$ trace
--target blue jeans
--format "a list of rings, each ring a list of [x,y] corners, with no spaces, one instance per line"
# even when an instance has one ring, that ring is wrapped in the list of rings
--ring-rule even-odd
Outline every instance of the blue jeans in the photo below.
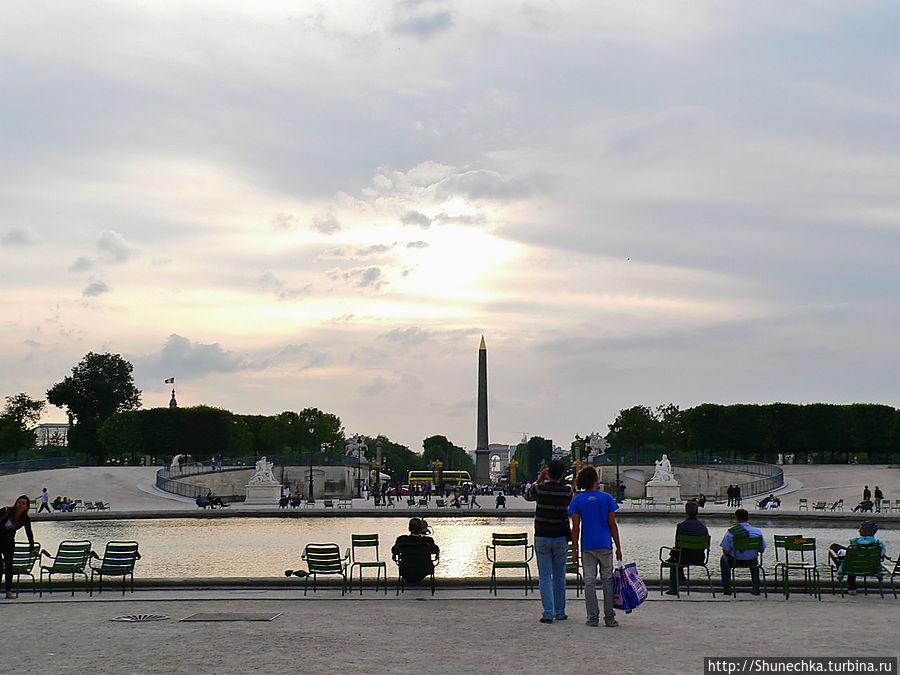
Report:
[[[758,563],[758,558],[748,560],[737,560],[735,566],[741,568],[750,568],[752,591],[758,593],[760,589],[760,579]],[[732,561],[730,557],[722,554],[720,562],[723,589],[727,595],[730,591],[730,576],[732,565]]]
[[[535,550],[537,559],[539,575],[539,582],[544,618],[559,618],[565,615],[565,603],[566,597],[565,586],[566,580],[565,576],[566,560],[568,553],[568,540],[564,537],[535,537]]]

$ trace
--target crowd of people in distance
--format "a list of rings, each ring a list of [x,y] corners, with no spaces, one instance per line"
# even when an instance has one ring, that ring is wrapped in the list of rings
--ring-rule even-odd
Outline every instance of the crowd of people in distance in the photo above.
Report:
[[[204,509],[208,508],[213,509],[217,507],[223,508],[229,505],[223,501],[221,497],[216,496],[209,490],[205,496],[198,494],[195,501],[198,507]]]

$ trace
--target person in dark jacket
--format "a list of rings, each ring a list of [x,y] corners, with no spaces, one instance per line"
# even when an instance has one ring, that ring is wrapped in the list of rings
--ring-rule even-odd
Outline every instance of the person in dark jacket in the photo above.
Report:
[[[12,570],[16,531],[24,527],[32,553],[36,553],[36,549],[29,516],[30,498],[26,495],[19,496],[13,506],[3,507],[0,511],[0,556],[3,560],[3,572],[5,580],[6,599],[13,599],[17,596],[12,593]]]
[[[709,536],[708,530],[704,523],[697,518],[698,512],[698,503],[694,501],[685,502],[686,519],[676,526],[676,544],[680,535],[693,536]],[[666,594],[679,596],[679,583],[686,584],[686,577],[682,567],[669,567],[670,581]],[[681,564],[703,564],[705,557],[705,551],[689,549],[681,552]],[[673,563],[678,561],[678,550],[672,549],[668,561]]]

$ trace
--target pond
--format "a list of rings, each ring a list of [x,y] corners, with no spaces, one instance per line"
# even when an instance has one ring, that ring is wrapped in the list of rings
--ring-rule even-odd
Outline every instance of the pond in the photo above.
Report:
[[[407,532],[407,518],[249,518],[74,521],[46,521],[33,524],[35,537],[49,553],[55,553],[58,543],[65,539],[88,539],[101,556],[106,542],[112,540],[137,540],[143,557],[136,568],[137,576],[148,578],[233,577],[268,577],[282,575],[285,569],[306,567],[299,558],[306,543],[337,543],[342,551],[350,546],[351,533],[379,533],[381,559],[389,561],[389,575],[394,576],[395,568],[390,561],[390,546],[397,536]],[[429,519],[433,537],[441,549],[440,577],[486,577],[490,575],[490,566],[485,557],[485,546],[490,544],[492,532],[506,533],[527,532],[533,544],[533,523],[531,518],[454,517]],[[652,579],[658,576],[658,547],[672,544],[675,521],[628,518],[618,522],[625,561],[636,562],[642,575]],[[771,547],[773,534],[801,534],[817,539],[819,565],[827,565],[827,547],[832,542],[844,543],[857,533],[851,529],[800,527],[763,528],[767,543],[766,566],[771,567],[774,557]],[[893,558],[900,550],[900,530],[881,530],[878,534]],[[726,526],[712,525],[709,530],[713,541],[712,559],[720,554],[718,545],[726,530]]]

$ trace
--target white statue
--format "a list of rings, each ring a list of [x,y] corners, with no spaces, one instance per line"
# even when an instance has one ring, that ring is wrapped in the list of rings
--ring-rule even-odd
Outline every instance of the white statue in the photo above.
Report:
[[[274,463],[267,461],[267,457],[263,456],[256,463],[256,469],[254,474],[249,480],[248,485],[266,485],[279,484],[275,478],[273,472]]]
[[[671,484],[676,482],[674,476],[670,462],[666,454],[663,454],[661,459],[655,461],[655,471],[649,483],[662,484]]]
[[[363,437],[358,435],[348,441],[345,447],[345,455],[349,456],[353,456],[360,452],[364,454],[368,449]]]
[[[588,457],[599,456],[605,455],[605,452],[609,445],[605,438],[601,437],[598,433],[595,432],[590,434],[587,440]]]

